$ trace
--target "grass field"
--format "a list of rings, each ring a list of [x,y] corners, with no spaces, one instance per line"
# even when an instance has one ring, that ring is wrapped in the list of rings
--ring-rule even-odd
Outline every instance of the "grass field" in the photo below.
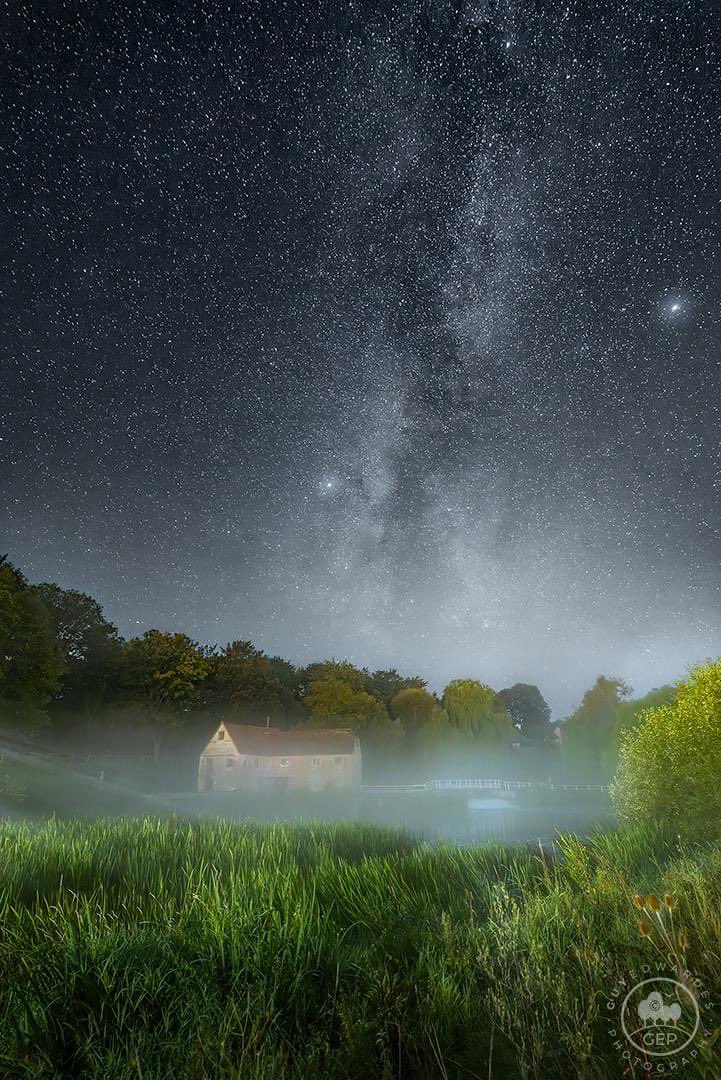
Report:
[[[560,840],[558,862],[524,848],[424,846],[403,833],[354,825],[289,826],[224,823],[189,824],[149,820],[0,827],[0,1075],[10,1077],[174,1078],[235,1077],[243,1079],[418,1078],[621,1077],[624,1065],[608,1034],[603,1012],[613,981],[653,957],[651,942],[640,935],[634,893],[674,894],[676,925],[689,935],[688,964],[717,1002],[721,996],[721,847],[710,844],[683,848],[671,838],[645,832],[601,835],[586,845],[571,837]],[[718,1077],[713,1049],[702,1049],[686,1076]]]

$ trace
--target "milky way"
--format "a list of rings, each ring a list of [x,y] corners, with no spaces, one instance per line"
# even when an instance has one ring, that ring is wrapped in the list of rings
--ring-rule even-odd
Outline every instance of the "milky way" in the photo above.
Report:
[[[719,17],[711,3],[600,3],[108,3],[7,4],[3,17],[2,200],[2,545],[29,576],[92,592],[125,634],[178,627],[211,644],[242,636],[300,663],[328,654],[424,674],[438,688],[450,675],[473,674],[498,688],[517,680],[537,682],[562,714],[602,670],[644,689],[681,675],[689,662],[721,652],[720,394]]]

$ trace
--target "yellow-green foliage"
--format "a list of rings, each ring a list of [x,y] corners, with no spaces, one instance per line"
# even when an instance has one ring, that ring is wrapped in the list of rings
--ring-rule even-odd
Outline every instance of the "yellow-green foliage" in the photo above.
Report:
[[[389,722],[386,709],[382,702],[363,690],[357,690],[338,678],[323,678],[310,683],[303,698],[311,713],[312,722],[319,725],[350,726],[356,733],[372,727],[387,726]]]
[[[647,823],[655,820],[687,832],[706,830],[718,831],[721,824],[721,660],[691,669],[687,680],[679,684],[675,702],[645,711],[637,727],[622,734],[618,771],[612,789],[612,796],[619,815],[626,822]]]
[[[451,723],[463,734],[480,738],[488,742],[503,745],[508,741],[512,732],[511,719],[503,703],[493,689],[485,684],[472,679],[454,679],[446,687],[443,694],[442,704]]]

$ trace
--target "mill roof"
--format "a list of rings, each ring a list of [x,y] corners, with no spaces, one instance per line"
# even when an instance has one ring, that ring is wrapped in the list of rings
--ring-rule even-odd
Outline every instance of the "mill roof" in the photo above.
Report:
[[[342,729],[326,729],[298,728],[286,730],[233,723],[228,722],[224,725],[239,753],[258,756],[273,756],[336,755],[353,754],[355,746],[355,737],[351,731]]]

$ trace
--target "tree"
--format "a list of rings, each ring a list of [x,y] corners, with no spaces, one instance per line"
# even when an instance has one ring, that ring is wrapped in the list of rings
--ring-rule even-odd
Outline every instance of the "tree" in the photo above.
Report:
[[[450,721],[461,733],[498,746],[509,743],[512,729],[511,718],[502,703],[498,701],[496,693],[488,686],[472,679],[455,679],[444,690],[442,703]]]
[[[293,665],[278,655],[269,658],[270,670],[280,684],[282,698],[286,720],[301,722],[307,719],[307,711],[301,699],[303,683],[300,671]]]
[[[63,667],[61,653],[57,645],[50,613],[19,571],[2,558],[0,562],[0,707],[4,716],[14,720],[37,719],[59,685]]]
[[[687,679],[677,685],[675,701],[642,711],[637,726],[623,730],[618,767],[611,790],[613,802],[622,821],[629,824],[645,824],[654,821],[689,835],[696,835],[705,830],[718,832],[721,813],[721,659],[692,669]]]
[[[394,696],[390,704],[392,715],[401,722],[405,734],[414,741],[420,730],[430,721],[437,703],[433,695],[423,688],[409,688],[402,689]]]
[[[305,687],[316,681],[325,680],[340,680],[356,690],[367,690],[370,677],[368,669],[359,669],[349,661],[331,659],[312,663],[300,672],[302,682]]]
[[[116,627],[104,618],[100,605],[89,595],[73,590],[64,590],[54,584],[35,585],[32,590],[49,611],[56,639],[63,661],[63,675],[55,697],[55,704],[64,711],[73,710],[87,714],[104,701],[116,687],[122,656],[122,645]]]
[[[406,689],[424,689],[427,682],[418,676],[406,677],[401,675],[394,669],[374,671],[370,676],[366,689],[388,705],[399,692]]]
[[[163,733],[168,730],[184,726],[187,721],[190,710],[200,702],[202,690],[211,669],[211,661],[198,644],[182,633],[166,633],[151,629],[141,637],[129,640],[124,647],[123,681],[128,698],[143,703],[149,714],[155,729],[155,756],[157,760]]]
[[[442,706],[436,704],[427,723],[423,725],[418,734],[418,744],[429,757],[434,757],[443,751],[452,751],[461,749],[464,739],[457,726],[451,723],[445,710]]]
[[[676,700],[677,687],[669,684],[661,687],[653,689],[642,697],[621,701],[616,711],[618,733],[619,737],[624,730],[635,728],[639,723],[644,713],[650,709],[667,704],[671,704]]]
[[[298,670],[289,662],[279,656],[273,656],[269,658],[270,668],[275,678],[294,695],[299,691],[301,684],[301,676]]]
[[[337,725],[340,721],[345,726],[350,727],[356,734],[389,727],[389,718],[384,705],[366,691],[354,689],[351,685],[339,679],[326,678],[314,681],[308,687],[303,698],[311,713],[312,722],[317,726],[329,724]]]
[[[608,772],[612,770],[615,757],[619,707],[623,699],[629,695],[631,689],[621,680],[600,675],[594,685],[585,694],[579,706],[563,725],[563,750],[581,763],[595,769],[601,769]]]
[[[498,694],[498,698],[506,708],[514,724],[524,736],[538,743],[543,743],[551,734],[550,721],[551,711],[537,686],[523,683],[517,683],[509,688],[501,690]]]
[[[236,708],[246,707],[269,713],[283,714],[286,697],[292,699],[292,695],[277,676],[273,664],[265,654],[253,646],[251,642],[238,640],[227,645],[218,656],[212,659],[212,676],[209,689],[211,698],[215,703],[228,704]]]

